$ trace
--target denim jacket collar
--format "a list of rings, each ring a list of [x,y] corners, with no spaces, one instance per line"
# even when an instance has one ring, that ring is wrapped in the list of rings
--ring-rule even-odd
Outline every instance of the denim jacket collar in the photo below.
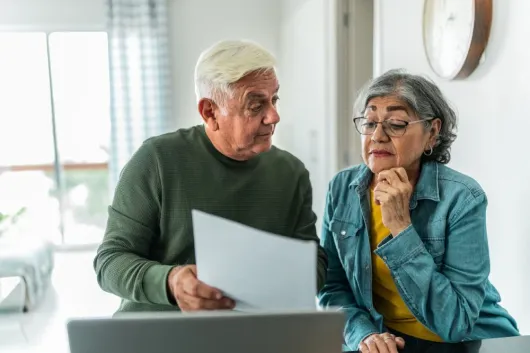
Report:
[[[438,162],[424,162],[422,165],[418,182],[415,187],[409,203],[410,209],[414,209],[417,205],[418,200],[429,199],[437,202],[440,201],[438,177]],[[357,176],[349,185],[350,188],[355,187],[355,191],[360,195],[365,194],[370,184],[373,175],[369,168],[365,165],[363,165],[362,170]]]

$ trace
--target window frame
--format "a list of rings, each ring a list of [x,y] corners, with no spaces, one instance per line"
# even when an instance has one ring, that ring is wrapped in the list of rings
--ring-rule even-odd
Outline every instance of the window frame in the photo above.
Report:
[[[54,164],[22,164],[0,165],[0,173],[7,172],[36,171],[48,172],[53,170],[54,174],[54,179],[59,195],[58,199],[60,216],[60,243],[54,244],[57,250],[78,250],[91,249],[95,248],[98,244],[91,243],[81,244],[71,244],[66,241],[64,224],[65,202],[65,193],[63,177],[65,171],[94,170],[105,170],[109,171],[109,161],[98,163],[61,163],[60,153],[58,145],[57,126],[55,110],[55,105],[50,44],[50,36],[55,33],[105,33],[107,36],[107,44],[110,37],[108,30],[102,25],[85,26],[59,25],[33,26],[24,25],[20,26],[0,26],[0,33],[44,33],[46,40],[46,55],[49,90],[50,110],[53,139]]]

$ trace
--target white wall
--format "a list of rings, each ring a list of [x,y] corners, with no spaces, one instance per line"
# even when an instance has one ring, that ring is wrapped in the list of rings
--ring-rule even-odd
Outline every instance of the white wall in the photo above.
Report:
[[[78,29],[82,30],[87,29],[101,30],[105,28],[105,11],[104,0],[0,0],[0,30],[59,30],[64,29],[69,30]]]
[[[247,39],[256,41],[276,55],[278,54],[278,46],[280,19],[279,0],[225,0],[221,1],[213,0],[170,0],[170,15],[172,54],[171,60],[173,73],[173,82],[174,98],[173,103],[175,115],[169,125],[176,128],[193,126],[202,123],[200,115],[198,114],[193,82],[194,68],[200,53],[205,49],[216,42],[225,39]]]
[[[290,151],[304,162],[310,173],[313,187],[314,209],[319,219],[318,227],[319,231],[328,182],[335,171],[336,161],[336,153],[329,137],[334,134],[335,122],[334,107],[329,95],[334,93],[333,89],[332,66],[330,62],[330,43],[332,20],[333,2],[326,0],[282,0],[281,5],[282,13],[280,35],[280,57],[279,74],[281,83],[279,108],[281,118],[276,138],[277,145]]]
[[[491,279],[501,293],[503,304],[516,317],[523,332],[530,335],[530,287],[528,272],[530,265],[530,229],[528,201],[530,197],[530,165],[528,161],[528,132],[530,128],[526,105],[529,93],[528,82],[530,75],[530,48],[527,44],[530,31],[528,16],[530,12],[530,2],[525,0],[511,0],[493,1],[494,9],[492,31],[486,54],[486,60],[467,80],[447,82],[437,79],[429,67],[423,51],[422,40],[422,18],[423,0],[378,0],[377,13],[381,41],[378,47],[376,62],[380,65],[376,70],[379,74],[390,68],[404,68],[414,73],[424,73],[434,78],[448,98],[457,108],[460,118],[458,136],[452,151],[453,159],[450,166],[470,175],[479,181],[487,193],[489,199],[488,228],[492,264]]]

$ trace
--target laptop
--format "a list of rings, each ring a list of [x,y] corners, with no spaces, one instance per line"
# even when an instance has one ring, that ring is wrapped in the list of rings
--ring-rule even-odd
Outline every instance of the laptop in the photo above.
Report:
[[[81,318],[71,319],[67,324],[68,339],[71,353],[223,353],[323,353],[342,353],[343,332],[345,320],[343,314],[338,311],[280,312],[245,313],[231,311],[227,312],[191,313],[145,313],[124,314],[111,318]]]

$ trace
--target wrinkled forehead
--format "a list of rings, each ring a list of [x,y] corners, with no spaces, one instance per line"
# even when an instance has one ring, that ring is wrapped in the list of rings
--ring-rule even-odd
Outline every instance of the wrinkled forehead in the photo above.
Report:
[[[275,94],[279,91],[279,82],[274,70],[270,69],[268,70],[260,70],[252,72],[242,77],[242,78],[232,85],[232,87],[237,96],[250,98],[258,96],[271,96]]]
[[[413,110],[408,103],[404,100],[396,96],[392,95],[393,96],[380,96],[372,97],[367,100],[366,104],[362,113],[365,115],[378,114],[384,114],[394,112],[399,112],[403,114],[411,115],[413,114]]]

